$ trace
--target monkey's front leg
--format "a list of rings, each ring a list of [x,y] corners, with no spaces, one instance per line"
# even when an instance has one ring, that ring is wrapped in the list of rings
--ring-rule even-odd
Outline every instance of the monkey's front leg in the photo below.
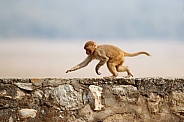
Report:
[[[66,73],[71,72],[77,70],[81,68],[81,64],[83,63],[81,63],[72,68],[66,71]]]
[[[95,70],[98,75],[102,75],[101,74],[99,71],[100,67],[105,64],[108,60],[109,59],[103,59],[105,60],[100,60],[100,62],[96,65]]]
[[[95,70],[98,75],[102,75],[101,74],[98,70],[99,70],[101,66],[99,66],[97,65],[95,69]]]
[[[74,71],[84,67],[88,65],[89,63],[90,61],[91,63],[92,57],[90,56],[88,56],[84,61],[72,68],[66,71],[66,73]]]

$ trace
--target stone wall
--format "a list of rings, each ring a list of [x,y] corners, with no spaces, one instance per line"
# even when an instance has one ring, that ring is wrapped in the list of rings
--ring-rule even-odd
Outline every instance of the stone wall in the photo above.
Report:
[[[184,79],[180,78],[147,78],[115,79],[61,79],[48,78],[44,79],[0,79],[0,122],[15,122],[19,121],[34,122],[184,122]]]

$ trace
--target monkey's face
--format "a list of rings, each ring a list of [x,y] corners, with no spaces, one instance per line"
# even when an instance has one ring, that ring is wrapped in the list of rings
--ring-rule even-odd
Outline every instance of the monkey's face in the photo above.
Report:
[[[91,41],[90,41],[86,43],[84,47],[85,51],[86,49],[86,54],[89,55],[93,54],[93,53],[97,47],[95,42]]]
[[[84,48],[86,51],[87,56],[88,55],[92,55],[95,49],[93,46],[85,46]]]
[[[91,55],[92,53],[93,52],[89,49],[86,49],[86,53],[87,55]]]

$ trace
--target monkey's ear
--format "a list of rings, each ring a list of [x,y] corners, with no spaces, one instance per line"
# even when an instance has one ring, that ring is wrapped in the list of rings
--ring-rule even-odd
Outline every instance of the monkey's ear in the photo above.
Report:
[[[95,50],[97,48],[97,44],[95,42],[94,44]]]

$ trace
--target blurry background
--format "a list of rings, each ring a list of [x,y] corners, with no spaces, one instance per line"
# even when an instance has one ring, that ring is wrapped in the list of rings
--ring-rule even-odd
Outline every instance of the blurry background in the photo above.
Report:
[[[2,0],[0,2],[0,78],[6,78],[15,77],[19,78],[46,77],[58,77],[62,78],[85,77],[101,77],[111,75],[107,69],[105,64],[101,69],[102,76],[96,76],[94,69],[98,61],[94,61],[87,67],[72,73],[65,74],[65,71],[79,63],[86,57],[83,47],[84,43],[89,40],[93,40],[100,44],[113,44],[128,52],[135,52],[143,50],[151,53],[153,57],[148,57],[143,55],[132,58],[126,58],[125,65],[128,65],[135,77],[148,77],[152,76],[177,77],[184,77],[184,0],[133,0],[95,0],[91,1],[81,0],[78,1],[74,0],[31,0],[33,1],[17,0],[12,1]],[[119,78],[126,74],[124,73],[119,73]]]

